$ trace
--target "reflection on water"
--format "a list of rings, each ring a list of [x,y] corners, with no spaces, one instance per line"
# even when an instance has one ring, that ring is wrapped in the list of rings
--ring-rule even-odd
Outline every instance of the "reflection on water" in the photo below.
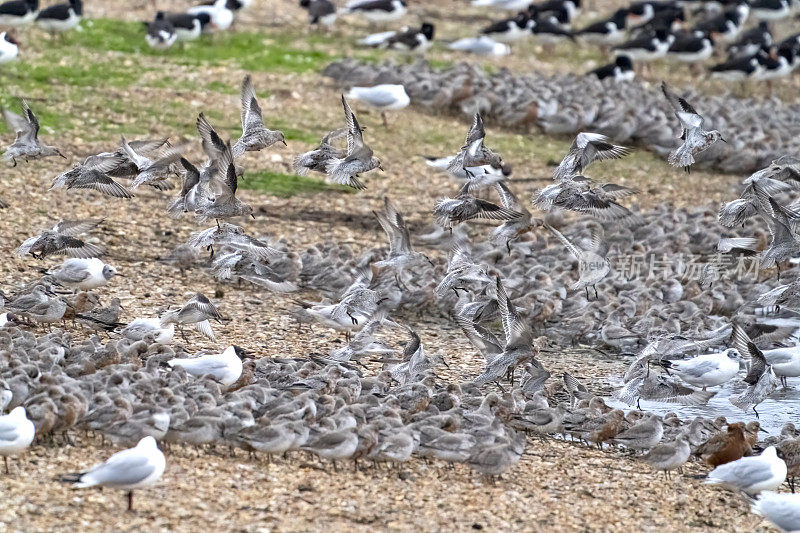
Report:
[[[714,418],[718,416],[725,416],[729,422],[741,421],[746,422],[758,420],[762,428],[774,435],[779,434],[782,426],[787,422],[800,423],[800,378],[790,378],[788,382],[790,388],[785,390],[781,387],[757,407],[759,419],[752,410],[745,412],[730,403],[728,399],[731,395],[737,394],[743,389],[743,385],[739,379],[735,387],[728,383],[721,387],[707,405],[697,406],[686,406],[678,404],[641,400],[640,405],[642,410],[654,412],[662,416],[669,412],[675,412],[683,420],[690,420],[696,416],[702,416],[708,418]],[[614,398],[606,398],[607,404],[615,408],[630,410],[631,406],[623,403]],[[617,384],[621,385],[621,379],[617,379]]]

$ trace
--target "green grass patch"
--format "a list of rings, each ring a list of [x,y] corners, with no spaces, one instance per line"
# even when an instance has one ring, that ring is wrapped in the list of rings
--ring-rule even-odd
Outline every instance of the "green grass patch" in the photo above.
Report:
[[[239,186],[244,189],[252,190],[281,197],[289,197],[304,194],[312,194],[324,192],[343,193],[352,193],[356,190],[344,186],[328,184],[321,179],[286,174],[268,171],[261,171],[252,173],[245,173],[244,178],[239,181]]]
[[[57,132],[69,130],[74,127],[74,122],[72,118],[58,113],[58,108],[52,106],[37,100],[29,100],[28,104],[36,116],[40,124],[41,134],[47,135]],[[0,93],[0,108],[7,109],[19,115],[22,115],[22,108],[20,96],[15,95],[10,95],[6,93]],[[0,133],[11,133],[9,128],[4,120],[0,120]]]
[[[243,70],[257,71],[305,72],[319,69],[332,59],[332,54],[321,48],[330,44],[330,40],[320,36],[307,40],[281,33],[273,34],[246,32],[226,32],[213,35],[204,35],[196,41],[174,46],[165,52],[151,49],[145,42],[145,27],[142,23],[103,19],[91,19],[83,23],[81,32],[70,32],[66,37],[66,45],[97,51],[111,51],[129,54],[139,54],[162,57],[174,63],[194,65],[233,62]]]

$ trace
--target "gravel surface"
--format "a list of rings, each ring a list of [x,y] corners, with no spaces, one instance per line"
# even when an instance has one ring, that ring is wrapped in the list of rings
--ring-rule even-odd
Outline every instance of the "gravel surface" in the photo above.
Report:
[[[642,462],[616,451],[600,451],[565,442],[529,440],[524,457],[499,480],[487,480],[467,467],[413,459],[399,468],[349,463],[333,465],[299,453],[272,462],[223,449],[207,450],[175,447],[167,452],[167,471],[159,484],[136,494],[136,512],[125,513],[124,494],[111,490],[74,490],[53,480],[58,474],[84,469],[117,450],[85,435],[76,435],[76,447],[36,444],[19,460],[11,459],[11,475],[0,474],[0,531],[139,531],[162,530],[305,531],[326,528],[335,531],[413,530],[636,531],[768,531],[765,521],[749,513],[747,504],[730,492],[709,488],[691,476],[705,473],[695,464],[668,482]],[[63,160],[49,159],[0,170],[0,197],[12,205],[1,213],[0,248],[7,259],[0,263],[3,289],[9,292],[40,275],[38,269],[58,266],[60,258],[11,257],[12,250],[28,237],[64,218],[105,217],[105,222],[89,235],[109,248],[105,258],[124,275],[98,291],[104,302],[117,295],[126,309],[123,320],[157,315],[169,305],[181,304],[198,290],[212,298],[231,322],[214,326],[218,338],[215,344],[190,331],[188,343],[175,339],[192,351],[237,344],[266,358],[326,353],[344,340],[338,335],[318,327],[301,331],[287,312],[295,308],[291,298],[317,299],[313,291],[280,296],[248,285],[219,285],[199,266],[181,275],[177,268],[157,261],[199,228],[191,219],[172,221],[163,212],[171,193],[143,190],[131,201],[117,201],[87,191],[47,192],[51,178],[68,166]],[[378,114],[355,107],[369,140],[388,172],[366,176],[369,189],[359,194],[327,193],[284,199],[241,189],[241,198],[256,207],[257,220],[239,221],[250,234],[285,238],[294,251],[327,239],[350,243],[356,250],[385,245],[385,238],[371,212],[390,193],[415,231],[429,224],[433,200],[456,189],[445,176],[430,172],[417,155],[457,151],[467,125],[457,118],[420,115],[411,109],[392,119],[391,129],[381,129]],[[317,75],[256,73],[253,80],[263,96],[264,116],[279,115],[320,132],[342,122],[337,90]],[[711,202],[730,196],[740,178],[700,172],[691,174],[696,187],[685,188],[685,176],[646,156],[602,168],[615,182],[638,186],[646,193],[635,200],[644,207],[653,202],[689,203],[700,193]],[[443,353],[450,366],[438,373],[445,380],[473,378],[484,364],[452,322],[442,315],[404,316],[418,330],[427,351]],[[527,155],[534,149],[525,133],[504,131],[488,127],[488,135],[502,139],[520,181],[512,186],[522,199],[547,181],[547,160]],[[602,387],[606,376],[619,373],[623,363],[578,352],[543,356],[541,362],[555,374],[567,368],[591,386]],[[195,111],[214,109],[225,114],[232,129],[238,116],[236,97],[165,90],[116,91],[133,106],[165,98],[188,100]],[[310,147],[294,140],[287,148],[247,156],[245,167],[287,172],[293,154]],[[43,123],[43,136],[71,156],[73,164],[89,153],[111,149],[117,139],[102,143],[84,141],[80,132],[67,138],[52,138]],[[123,125],[145,120],[152,136],[175,134],[153,117],[137,117],[134,112],[119,119]],[[202,75],[237,86],[243,72],[219,67]],[[123,2],[109,2],[91,6],[90,12],[104,16],[119,16]],[[569,139],[556,139],[545,146],[555,154],[567,147]],[[183,69],[172,74],[189,81],[200,74]],[[148,8],[135,6],[125,17],[139,19]],[[485,237],[489,228],[478,225],[475,234]],[[283,2],[271,7],[277,21]],[[0,143],[7,145],[13,137],[3,133]],[[199,158],[197,142],[191,156]]]

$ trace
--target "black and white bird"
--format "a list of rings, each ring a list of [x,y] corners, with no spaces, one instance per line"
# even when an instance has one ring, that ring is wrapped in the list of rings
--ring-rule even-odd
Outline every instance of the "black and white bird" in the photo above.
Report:
[[[530,5],[528,9],[535,8],[539,13],[546,14],[557,14],[566,13],[565,22],[561,22],[568,24],[579,14],[581,7],[581,0],[544,0],[544,1]],[[561,15],[556,15],[560,20],[564,20]]]
[[[601,46],[611,46],[621,44],[625,39],[625,32],[627,16],[627,11],[624,9],[618,9],[611,17],[591,24],[575,32],[575,35],[580,39],[588,43]]]
[[[571,20],[570,17],[569,12],[564,6],[557,6],[557,8],[552,10],[543,11],[538,8],[536,4],[531,4],[527,11],[530,17],[535,20],[543,20],[551,23],[564,29],[570,29]]]
[[[336,20],[338,13],[335,5],[329,0],[300,0],[299,5],[308,12],[309,22],[312,25],[322,25],[326,27],[332,27]]]
[[[426,22],[416,29],[410,29],[394,34],[384,41],[380,47],[389,49],[409,51],[413,50],[423,52],[427,50],[432,46],[435,29],[433,24]]]
[[[234,14],[241,12],[247,9],[251,6],[253,0],[228,0],[226,3],[227,7],[234,12]]]
[[[671,45],[667,52],[667,58],[690,64],[690,68],[694,70],[696,64],[709,58],[712,54],[714,50],[714,43],[711,35],[698,36],[689,32],[683,32],[675,36],[675,40]]]
[[[187,11],[190,15],[199,16],[205,14],[208,18],[210,22],[202,25],[203,32],[208,33],[212,33],[215,31],[226,31],[233,23],[234,19],[234,15],[233,11],[229,5],[230,0],[216,0],[213,4],[207,5],[200,5],[189,8]]]
[[[154,21],[145,23],[147,28],[146,41],[150,47],[159,50],[165,50],[171,47],[177,41],[177,35],[173,24],[166,17],[164,12],[160,11],[156,14]]]
[[[767,22],[762,20],[757,26],[745,31],[741,33],[737,40],[730,44],[727,48],[728,57],[742,57],[755,55],[760,49],[773,45],[773,38]]]
[[[648,1],[642,1],[636,2],[628,6],[627,11],[628,18],[632,23],[639,24],[643,24],[648,22],[653,19],[658,2]]]
[[[551,51],[557,43],[562,42],[566,39],[574,41],[575,39],[571,31],[564,29],[558,24],[544,16],[538,16],[534,11],[531,16],[533,23],[530,31],[534,35],[535,39],[543,45],[545,49]]]
[[[359,14],[371,22],[384,22],[396,20],[404,16],[407,11],[407,4],[406,0],[355,0],[348,3],[345,8],[345,13],[355,14]]]
[[[623,55],[616,56],[615,62],[602,66],[589,72],[588,75],[595,75],[599,80],[611,79],[617,82],[629,81],[634,79],[635,75],[631,59],[627,56]]]
[[[627,55],[633,61],[637,63],[647,63],[664,57],[675,39],[674,35],[670,34],[665,29],[658,29],[653,36],[642,37],[630,40],[613,48],[614,55]]]
[[[482,7],[490,7],[508,10],[511,11],[518,11],[526,8],[530,4],[530,0],[472,0],[472,5]]]
[[[762,69],[753,74],[753,79],[761,81],[766,81],[769,92],[771,93],[773,80],[788,76],[796,66],[795,51],[791,48],[784,48],[779,50],[775,49],[756,54]]]
[[[495,22],[486,27],[481,30],[481,34],[489,37],[498,42],[507,43],[518,41],[531,36],[531,32],[534,22],[526,12],[522,12],[513,17]]]
[[[722,13],[701,21],[696,24],[691,30],[699,36],[709,34],[713,34],[719,40],[723,42],[730,43],[736,40],[741,32],[749,15],[750,7],[745,3],[739,3],[728,8]]]
[[[40,11],[36,19],[36,23],[42,28],[51,32],[65,32],[73,29],[77,27],[82,19],[83,9],[82,0],[69,0],[69,3],[56,4]]]
[[[194,40],[200,37],[203,27],[211,22],[211,16],[207,13],[200,13],[196,14],[184,13],[168,13],[165,18],[173,25],[177,42],[185,42]]]
[[[37,17],[39,10],[39,0],[11,0],[0,4],[0,27],[18,27],[27,25],[33,22]]]
[[[18,57],[19,51],[19,43],[15,38],[7,34],[7,32],[2,32],[0,35],[0,64],[9,62],[14,60]]]
[[[750,11],[754,18],[760,21],[773,21],[785,19],[791,14],[791,6],[789,0],[752,0],[750,3]]]
[[[720,79],[728,81],[743,81],[753,76],[763,68],[756,54],[751,56],[735,58],[712,66],[709,69],[712,78]]]

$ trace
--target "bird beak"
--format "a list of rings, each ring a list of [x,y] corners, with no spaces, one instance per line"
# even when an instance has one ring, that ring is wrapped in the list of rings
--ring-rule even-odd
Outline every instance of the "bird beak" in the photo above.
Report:
[[[118,272],[117,273],[116,271],[115,276],[122,277],[126,277],[125,275]]]
[[[281,140],[281,142],[285,145],[283,146],[288,146],[288,145],[285,140]]]
[[[729,142],[723,138],[721,138],[719,139],[727,144]]]
[[[256,218],[253,213],[251,213],[251,215],[252,219],[256,220],[254,219]]]
[[[759,432],[769,433],[768,431],[763,428],[759,428]]]
[[[59,151],[57,151],[58,155],[63,158],[66,159],[68,159],[64,154]]]
[[[385,172],[384,168],[380,165],[378,167],[380,171]]]

